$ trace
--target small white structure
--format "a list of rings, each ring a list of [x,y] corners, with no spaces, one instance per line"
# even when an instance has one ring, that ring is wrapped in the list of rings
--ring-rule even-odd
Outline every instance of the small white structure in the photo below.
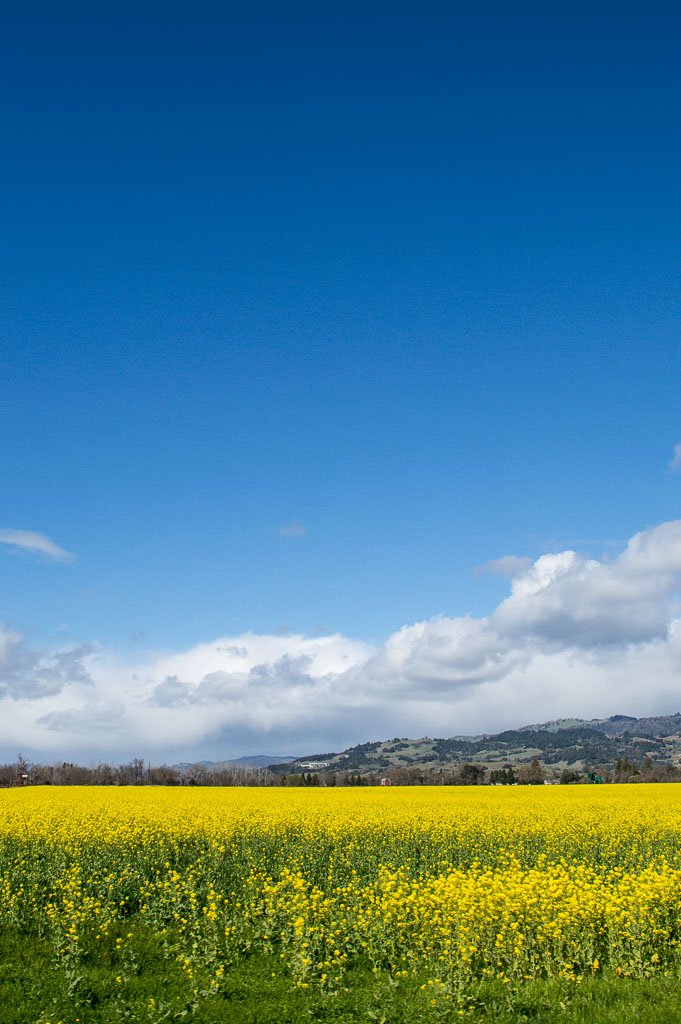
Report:
[[[380,780],[380,785],[383,786],[390,786],[391,784],[391,779],[386,777]]]

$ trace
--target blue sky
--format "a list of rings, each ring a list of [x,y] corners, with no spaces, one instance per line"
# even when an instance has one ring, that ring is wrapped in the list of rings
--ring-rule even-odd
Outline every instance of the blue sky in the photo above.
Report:
[[[201,686],[201,673],[184,665],[184,679],[166,661],[226,637],[278,638],[248,666],[297,663],[315,637],[341,637],[353,665],[386,648],[400,629],[431,621],[486,620],[509,595],[510,580],[474,567],[507,555],[535,560],[569,550],[602,566],[617,558],[631,537],[679,517],[681,479],[673,460],[681,429],[679,122],[681,17],[670,5],[487,6],[350,4],[334,12],[315,5],[214,5],[55,9],[6,15],[0,54],[3,134],[0,276],[3,484],[0,494],[0,618],[8,638],[0,671],[8,712],[0,746],[99,753],[92,722],[147,698],[129,687],[130,666],[163,664],[182,685]],[[190,753],[361,741],[384,721],[374,710],[343,715],[331,698],[320,695],[278,734],[267,715],[232,735],[197,726]],[[464,725],[484,730],[526,714],[480,693]],[[35,677],[75,650],[91,688],[79,694],[69,670],[36,698]],[[143,746],[162,729],[150,713],[148,736],[121,731],[110,756]],[[384,723],[406,733],[414,708],[399,699]],[[35,723],[69,713],[82,716],[82,735]],[[658,706],[675,699],[675,661]],[[677,591],[665,591],[668,629]],[[177,749],[171,730],[159,756]]]

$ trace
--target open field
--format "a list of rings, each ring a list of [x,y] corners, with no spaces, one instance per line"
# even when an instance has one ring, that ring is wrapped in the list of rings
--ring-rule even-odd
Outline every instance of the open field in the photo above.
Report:
[[[251,1022],[384,1020],[385,1024],[412,1021],[677,1021],[681,1011],[677,989],[681,966],[681,786],[429,788],[292,790],[268,789],[35,788],[0,792],[1,1024],[179,1020]]]

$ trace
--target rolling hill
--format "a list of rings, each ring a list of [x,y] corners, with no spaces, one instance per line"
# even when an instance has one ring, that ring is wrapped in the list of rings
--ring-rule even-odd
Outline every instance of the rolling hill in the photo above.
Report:
[[[507,730],[491,735],[410,738],[402,737],[360,744],[339,752],[309,755],[283,764],[273,765],[269,769],[280,774],[292,772],[339,773],[379,773],[402,768],[426,771],[450,770],[465,764],[476,764],[488,770],[528,764],[535,758],[555,774],[565,770],[581,773],[595,769],[613,769],[619,762],[638,767],[681,768],[681,714],[644,718],[616,715],[606,719],[564,719]]]

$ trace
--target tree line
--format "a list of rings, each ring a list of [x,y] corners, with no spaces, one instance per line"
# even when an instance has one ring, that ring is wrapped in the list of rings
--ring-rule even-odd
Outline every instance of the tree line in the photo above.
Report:
[[[282,774],[280,764],[275,771],[238,764],[215,766],[197,763],[180,767],[164,765],[152,766],[139,757],[117,766],[103,762],[88,768],[68,761],[49,765],[30,762],[20,754],[14,762],[0,765],[0,788],[41,785],[74,786],[248,786],[323,787],[380,785],[383,779],[394,785],[453,785],[457,786],[504,785],[584,784],[598,780],[605,783],[681,782],[681,770],[673,765],[655,763],[648,756],[640,765],[626,757],[618,758],[613,765],[596,766],[590,773],[569,769],[557,770],[542,763],[536,758],[527,764],[507,764],[490,770],[480,763],[465,763],[448,768],[432,768],[415,766],[391,768],[377,772],[303,772],[292,766]]]
[[[96,786],[238,786],[272,784],[272,775],[265,769],[253,768],[237,764],[227,767],[210,768],[199,763],[180,767],[166,765],[152,766],[140,758],[134,758],[128,762],[118,765],[103,763],[88,767],[69,762],[50,764],[31,763],[20,754],[14,762],[0,766],[0,788],[27,785]]]

